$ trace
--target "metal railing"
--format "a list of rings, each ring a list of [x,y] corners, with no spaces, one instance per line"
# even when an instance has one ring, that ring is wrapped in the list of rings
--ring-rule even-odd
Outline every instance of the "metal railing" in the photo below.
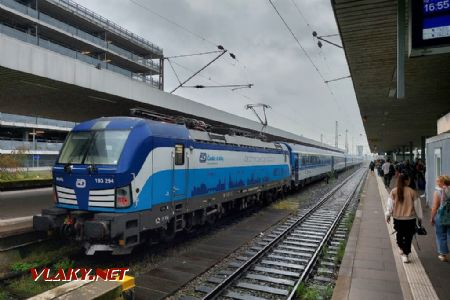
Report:
[[[146,46],[155,53],[162,55],[162,49],[154,44],[143,38],[135,34],[115,23],[101,16],[81,5],[73,1],[69,0],[46,0],[56,5],[63,6],[70,10],[74,13],[83,17],[87,17],[98,24],[103,27],[107,27],[109,29],[113,29],[117,33],[128,40],[132,40]]]
[[[142,57],[108,42],[103,39],[99,38],[77,28],[58,20],[43,13],[39,13],[35,10],[30,7],[28,7],[13,0],[0,0],[0,3],[40,20],[46,23],[54,26],[59,29],[67,32],[71,34],[79,37],[104,48],[110,50],[110,52],[123,57],[132,61],[138,64],[151,68],[155,71],[159,71],[159,64],[150,59],[146,59]]]
[[[66,121],[50,119],[47,118],[19,115],[4,113],[0,112],[0,121],[10,122],[15,123],[21,123],[30,124],[34,125],[34,124],[38,125],[51,126],[63,128],[72,128],[77,124],[74,122]]]
[[[151,76],[143,75],[129,71],[114,65],[110,64],[98,59],[89,56],[54,43],[49,41],[42,38],[37,38],[34,36],[0,23],[0,32],[12,37],[29,43],[34,44],[47,49],[58,53],[84,62],[95,66],[100,69],[105,69],[125,76],[131,79],[139,81],[144,82],[153,86],[153,87],[160,88],[158,80],[154,80]],[[1,2],[6,0],[0,0]]]
[[[28,141],[8,140],[0,139],[0,149],[3,150],[20,150],[27,151],[31,150],[52,151],[60,151],[62,147],[63,143],[61,142],[37,142],[33,143],[32,141]]]

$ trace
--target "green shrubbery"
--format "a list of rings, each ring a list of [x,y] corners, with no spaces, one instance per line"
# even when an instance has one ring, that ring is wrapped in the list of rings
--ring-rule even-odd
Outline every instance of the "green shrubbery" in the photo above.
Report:
[[[30,275],[26,274],[19,279],[13,281],[8,285],[7,290],[13,295],[17,297],[24,298],[28,298],[44,292],[48,290],[57,287],[65,282],[48,282],[40,280],[34,281]]]
[[[326,300],[327,299],[331,299],[333,292],[333,286],[331,285],[322,286],[316,285],[311,285],[307,286],[303,283],[298,286],[296,293],[297,299],[306,300],[317,300],[322,299]]]
[[[25,180],[30,180],[51,179],[51,171],[24,171],[23,168],[24,162],[26,158],[25,150],[16,150],[10,154],[0,154],[0,182],[18,181]]]

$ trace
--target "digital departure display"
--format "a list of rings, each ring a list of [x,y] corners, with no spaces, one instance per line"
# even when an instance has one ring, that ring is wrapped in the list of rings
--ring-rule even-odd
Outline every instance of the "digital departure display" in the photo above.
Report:
[[[450,0],[415,0],[410,2],[411,4],[411,33],[412,45],[411,53],[417,50],[416,53],[425,54],[433,54],[438,52],[431,50],[438,48],[440,53],[445,50],[441,47],[450,47]]]
[[[423,0],[423,10],[424,14],[427,14],[437,12],[446,11],[450,11],[450,0]]]
[[[423,26],[422,35],[424,40],[446,37],[450,37],[450,0],[423,0]],[[441,13],[445,13],[444,15]]]

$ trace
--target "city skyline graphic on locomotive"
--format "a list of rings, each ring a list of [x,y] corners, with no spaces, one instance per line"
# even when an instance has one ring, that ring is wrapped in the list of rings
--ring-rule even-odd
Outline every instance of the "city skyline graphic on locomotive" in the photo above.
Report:
[[[168,240],[181,230],[191,231],[196,225],[213,224],[215,220],[231,211],[245,208],[258,202],[273,198],[280,191],[300,187],[312,180],[323,177],[333,170],[338,171],[359,163],[361,159],[339,152],[283,142],[264,142],[259,139],[233,135],[219,134],[189,128],[183,125],[133,117],[108,117],[86,121],[75,126],[68,136],[53,170],[55,206],[44,210],[33,218],[33,229],[40,231],[58,231],[62,236],[71,237],[82,242],[88,255],[101,251],[110,251],[114,254],[129,254],[136,245],[153,240]]]

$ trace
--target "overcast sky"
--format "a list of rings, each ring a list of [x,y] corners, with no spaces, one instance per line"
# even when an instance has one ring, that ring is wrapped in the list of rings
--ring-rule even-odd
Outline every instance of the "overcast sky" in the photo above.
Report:
[[[339,146],[344,148],[345,128],[349,131],[348,136],[349,146],[361,144],[368,150],[366,138],[355,96],[351,79],[329,83],[333,96],[267,0],[132,0],[75,0],[81,4],[163,48],[165,56],[203,52],[216,50],[215,45],[222,45],[237,56],[237,61],[223,56],[186,85],[254,84],[251,89],[241,89],[233,92],[229,88],[199,89],[184,88],[177,90],[176,94],[234,114],[256,120],[255,116],[243,107],[249,103],[264,103],[273,107],[268,112],[269,125],[320,141],[321,133],[325,143],[334,145],[335,120],[339,122]],[[350,75],[343,50],[326,44],[319,50],[312,36],[312,30],[316,30],[320,35],[338,34],[330,0],[272,0],[275,5],[321,72],[327,80]],[[181,80],[185,79],[212,59],[216,53],[211,55],[174,59],[174,66]],[[165,69],[165,90],[170,91],[179,83],[170,67],[166,62]],[[148,8],[186,28],[186,31],[143,8]],[[338,37],[330,37],[333,42],[341,43]],[[132,2],[138,2],[141,7]],[[295,7],[293,1],[300,10]]]

